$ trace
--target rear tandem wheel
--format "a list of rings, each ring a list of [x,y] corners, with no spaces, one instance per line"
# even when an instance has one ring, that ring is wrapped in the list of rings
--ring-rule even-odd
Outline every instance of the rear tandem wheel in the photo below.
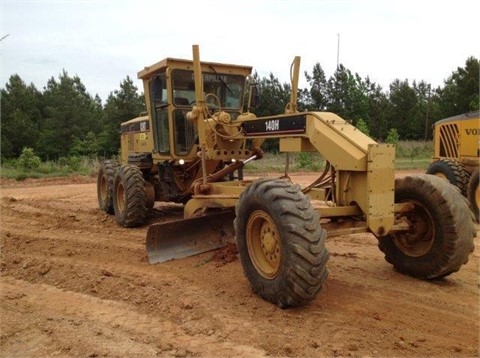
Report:
[[[320,226],[318,213],[314,210],[309,201],[298,187],[285,180],[262,179],[251,183],[241,195],[236,209],[235,228],[238,251],[244,271],[254,291],[265,299],[283,308],[302,305],[312,300],[320,290],[328,275],[326,264],[329,256],[325,246],[327,234]]]
[[[113,203],[113,198],[114,182],[116,171],[119,166],[118,162],[111,160],[105,160],[102,164],[99,170],[97,180],[97,195],[99,206],[99,208],[109,214],[114,214]]]
[[[146,217],[147,207],[147,201],[145,183],[142,173],[138,167],[134,165],[127,164],[120,167],[115,177],[114,186],[113,204],[115,213],[115,217],[118,224],[125,227],[133,227],[141,225],[144,223]]]
[[[386,261],[390,263],[400,272],[422,279],[439,279],[459,270],[462,265],[468,262],[469,255],[474,249],[473,239],[476,235],[471,213],[466,200],[457,189],[441,178],[429,174],[415,177],[411,176],[395,179],[395,202],[402,203],[407,202],[414,205],[414,210],[403,214],[411,227],[410,231],[390,234],[379,238],[379,248],[385,255]]]

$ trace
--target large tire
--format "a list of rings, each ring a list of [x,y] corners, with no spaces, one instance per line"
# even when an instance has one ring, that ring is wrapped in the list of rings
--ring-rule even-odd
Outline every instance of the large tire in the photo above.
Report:
[[[479,174],[479,169],[477,168],[471,174],[468,186],[467,193],[467,197],[469,201],[471,209],[474,214],[477,221],[480,222],[479,212],[480,198]]]
[[[447,180],[453,185],[457,186],[461,190],[462,195],[467,196],[467,188],[469,180],[469,174],[461,163],[455,160],[446,158],[442,158],[438,160],[431,163],[427,169],[426,174],[429,174],[437,176]]]
[[[447,183],[444,179],[430,175],[410,176],[395,180],[395,202],[400,203],[408,202],[414,205],[414,210],[405,212],[402,217],[412,226],[408,232],[398,232],[379,238],[379,248],[385,255],[386,261],[390,263],[400,272],[422,279],[439,279],[459,270],[462,265],[468,262],[469,255],[474,249],[473,239],[476,235],[471,213],[468,207],[466,198],[461,195],[457,188]]]
[[[97,178],[97,195],[99,206],[99,208],[109,214],[114,214],[113,203],[113,197],[114,183],[116,171],[119,166],[118,162],[111,160],[105,160],[102,164],[99,170]]]
[[[254,182],[248,186],[239,198],[234,223],[236,234],[236,240],[240,258],[245,274],[255,292],[265,299],[283,308],[304,305],[313,299],[320,290],[328,275],[326,264],[329,257],[325,244],[327,233],[320,225],[318,213],[314,210],[306,196],[297,187],[287,181],[279,179],[275,180],[263,179]]]
[[[142,173],[139,168],[134,165],[127,164],[120,167],[115,177],[113,203],[116,221],[120,225],[126,227],[135,227],[143,224],[145,220],[147,208],[147,203],[145,183]]]

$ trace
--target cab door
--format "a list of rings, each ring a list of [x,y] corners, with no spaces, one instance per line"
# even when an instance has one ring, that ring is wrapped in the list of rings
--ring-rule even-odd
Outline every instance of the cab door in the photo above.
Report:
[[[170,155],[170,130],[168,114],[168,109],[167,94],[165,74],[163,73],[154,76],[150,81],[149,86],[151,102],[152,123],[153,129],[154,151],[162,155]]]

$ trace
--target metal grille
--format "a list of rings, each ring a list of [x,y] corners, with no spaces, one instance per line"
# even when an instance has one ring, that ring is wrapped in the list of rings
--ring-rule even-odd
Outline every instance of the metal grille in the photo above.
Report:
[[[459,157],[458,150],[458,146],[459,130],[457,124],[445,124],[440,127],[440,156],[444,157],[457,158]]]

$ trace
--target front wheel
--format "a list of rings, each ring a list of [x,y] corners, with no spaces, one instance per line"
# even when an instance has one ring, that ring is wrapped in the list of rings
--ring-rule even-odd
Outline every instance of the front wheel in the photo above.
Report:
[[[115,177],[113,203],[116,221],[120,225],[126,227],[133,227],[141,225],[145,220],[147,208],[147,200],[145,182],[142,173],[139,168],[133,165],[128,164],[120,167]]]
[[[302,305],[312,300],[320,290],[328,275],[326,264],[329,256],[325,246],[327,232],[320,226],[318,213],[314,210],[309,201],[299,188],[284,180],[272,180],[267,179],[256,181],[249,185],[241,195],[236,209],[235,228],[237,245],[241,262],[246,276],[255,292],[265,299],[283,308]]]
[[[426,174],[429,174],[437,176],[449,181],[453,185],[457,186],[460,190],[463,195],[466,196],[468,182],[469,180],[469,176],[468,172],[464,168],[463,164],[455,160],[448,158],[442,158],[438,160],[431,163],[427,169]]]
[[[468,262],[469,255],[474,249],[473,239],[476,233],[466,199],[460,193],[456,188],[443,179],[432,175],[424,175],[416,177],[412,176],[396,179],[395,184],[395,203],[409,203],[413,205],[413,210],[401,214],[397,219],[402,219],[410,225],[410,231],[394,233],[379,238],[379,248],[385,255],[386,261],[390,263],[400,272],[423,279],[436,279],[444,277],[459,270],[462,265]]]

